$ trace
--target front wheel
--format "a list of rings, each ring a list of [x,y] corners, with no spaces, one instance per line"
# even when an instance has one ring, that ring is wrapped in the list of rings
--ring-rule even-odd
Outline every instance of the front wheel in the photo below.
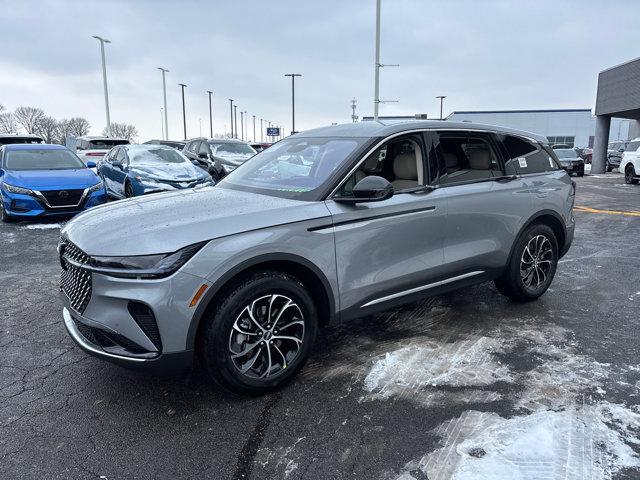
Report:
[[[639,182],[638,181],[635,177],[635,171],[633,165],[629,165],[625,170],[625,182],[628,184],[636,184]]]
[[[302,367],[308,356],[317,333],[318,315],[313,299],[304,286],[297,278],[283,272],[267,271],[251,275],[230,288],[225,296],[203,320],[205,324],[199,340],[199,355],[207,371],[216,382],[234,393],[249,395],[258,395],[274,390],[289,381]]]
[[[552,229],[545,224],[534,224],[526,229],[517,241],[510,261],[506,271],[502,276],[495,280],[495,285],[500,292],[515,301],[520,302],[532,301],[544,294],[553,280],[556,271],[558,258],[558,246],[556,237]]]
[[[0,197],[0,221],[7,223],[14,222],[16,218],[12,216],[7,213],[4,207],[4,203],[2,199]]]
[[[133,188],[130,182],[127,182],[125,185],[125,190],[124,188],[126,198],[131,198],[135,196],[133,189]]]

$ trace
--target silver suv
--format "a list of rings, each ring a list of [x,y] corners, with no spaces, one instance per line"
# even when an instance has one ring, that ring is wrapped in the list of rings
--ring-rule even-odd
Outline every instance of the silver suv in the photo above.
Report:
[[[142,197],[93,208],[64,226],[59,251],[61,261],[64,323],[71,337],[87,352],[122,365],[161,368],[189,366],[197,354],[213,379],[232,391],[256,395],[285,383],[301,368],[312,347],[318,328],[330,322],[363,316],[424,297],[492,280],[499,291],[518,302],[534,300],[545,292],[553,279],[559,258],[566,253],[573,239],[575,185],[563,170],[545,138],[533,134],[466,123],[420,121],[398,124],[367,122],[322,128],[290,136],[265,150],[230,173],[216,186]]]

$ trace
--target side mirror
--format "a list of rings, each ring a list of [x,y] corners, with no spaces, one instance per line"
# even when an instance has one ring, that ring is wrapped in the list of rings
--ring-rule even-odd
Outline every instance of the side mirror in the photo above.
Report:
[[[94,168],[96,167],[96,163],[93,161],[87,161],[86,164],[87,167],[90,168]]]
[[[202,153],[198,153],[198,158],[206,159],[210,156],[206,153],[200,152]]]
[[[353,189],[353,197],[334,197],[334,201],[345,203],[354,203],[383,201],[392,197],[394,192],[392,184],[382,177],[378,176],[367,176],[358,182]]]

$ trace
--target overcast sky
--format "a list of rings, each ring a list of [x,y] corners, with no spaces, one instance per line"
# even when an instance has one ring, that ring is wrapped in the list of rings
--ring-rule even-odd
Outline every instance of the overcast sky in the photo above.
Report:
[[[107,47],[107,69],[112,121],[135,123],[142,141],[161,136],[162,84],[158,66],[166,66],[170,138],[182,139],[182,115],[178,83],[186,83],[187,128],[189,137],[198,135],[201,118],[203,135],[208,133],[208,107],[206,90],[214,90],[214,132],[229,129],[229,98],[235,98],[239,109],[291,129],[290,81],[282,76],[289,71],[304,74],[296,83],[297,130],[350,121],[350,99],[357,98],[359,115],[372,115],[375,14],[375,0],[285,0],[133,1],[125,2],[0,0],[0,103],[10,110],[21,105],[39,106],[56,118],[83,116],[90,120],[93,134],[99,134],[106,125],[98,41],[90,37],[99,34],[113,41]],[[638,56],[640,0],[596,1],[382,0],[382,62],[402,65],[381,70],[381,98],[400,102],[381,106],[380,115],[425,113],[435,118],[440,110],[435,95],[446,95],[445,115],[454,110],[568,108],[593,108],[598,71]]]

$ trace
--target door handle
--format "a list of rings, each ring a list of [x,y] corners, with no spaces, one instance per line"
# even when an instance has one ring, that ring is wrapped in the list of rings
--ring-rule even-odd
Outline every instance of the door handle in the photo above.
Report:
[[[517,175],[504,175],[506,176],[501,176],[493,178],[494,181],[503,182],[507,182],[521,178]]]

